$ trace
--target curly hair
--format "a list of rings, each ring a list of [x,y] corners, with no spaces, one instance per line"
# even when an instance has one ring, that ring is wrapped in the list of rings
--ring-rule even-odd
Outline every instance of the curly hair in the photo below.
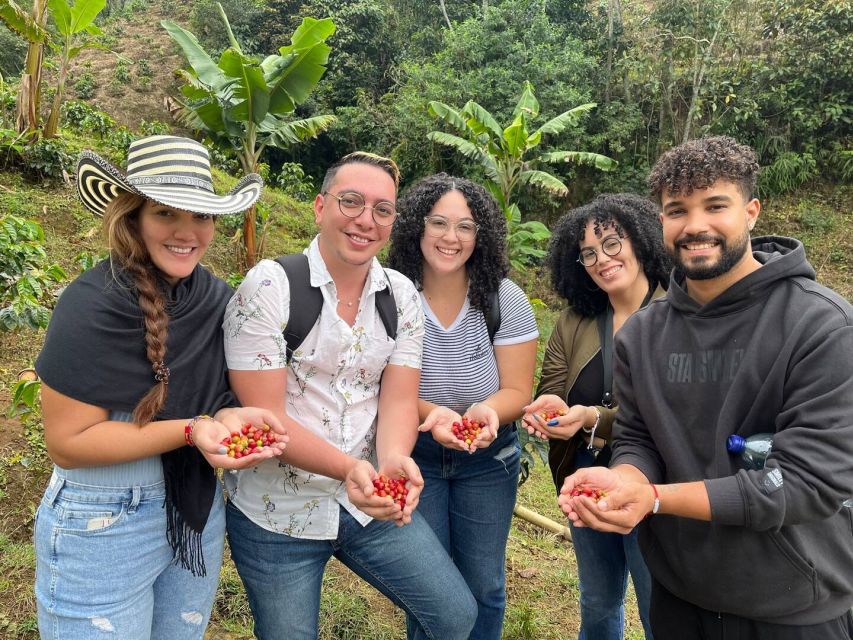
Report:
[[[490,310],[489,294],[497,292],[501,281],[508,274],[509,266],[506,245],[507,226],[505,217],[494,198],[480,185],[466,179],[439,173],[425,178],[411,186],[398,203],[399,218],[393,226],[388,261],[390,267],[403,273],[422,290],[423,270],[423,257],[420,246],[424,231],[424,217],[429,214],[437,201],[448,192],[457,191],[463,195],[475,221],[479,226],[474,249],[466,264],[469,281],[469,303],[486,314]]]
[[[547,262],[550,270],[552,285],[557,294],[564,298],[581,316],[592,317],[605,310],[609,302],[607,294],[596,286],[583,265],[578,262],[580,244],[583,239],[587,224],[593,220],[596,235],[600,235],[600,228],[613,225],[619,237],[629,239],[639,263],[652,287],[659,285],[667,287],[671,263],[662,243],[662,230],[656,206],[648,199],[632,193],[600,194],[592,202],[569,211],[560,218],[552,233]]]
[[[664,192],[671,194],[690,195],[694,190],[707,188],[719,180],[725,180],[737,184],[745,199],[750,200],[754,194],[759,171],[759,165],[753,149],[728,136],[711,136],[693,140],[670,149],[661,156],[652,169],[648,178],[648,183],[652,197],[661,203]]]

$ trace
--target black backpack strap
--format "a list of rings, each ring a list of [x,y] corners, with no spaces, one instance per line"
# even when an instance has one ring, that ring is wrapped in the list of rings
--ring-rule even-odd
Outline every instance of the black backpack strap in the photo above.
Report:
[[[387,334],[392,340],[396,340],[398,325],[398,317],[396,303],[390,280],[385,272],[387,287],[376,292],[375,297],[375,302],[376,308]]]
[[[284,269],[289,282],[290,296],[289,315],[287,325],[283,333],[286,344],[286,360],[289,365],[293,352],[300,346],[319,318],[322,309],[323,301],[322,293],[319,288],[311,287],[308,255],[301,253],[295,253],[275,259]]]
[[[613,308],[608,304],[605,311],[596,316],[600,341],[603,364],[603,393],[601,405],[610,409],[614,403],[612,390],[613,370]]]
[[[494,337],[500,328],[501,322],[501,314],[499,296],[498,290],[490,293],[488,297],[490,302],[489,307],[489,311],[485,314],[485,318],[490,342],[494,342]]]

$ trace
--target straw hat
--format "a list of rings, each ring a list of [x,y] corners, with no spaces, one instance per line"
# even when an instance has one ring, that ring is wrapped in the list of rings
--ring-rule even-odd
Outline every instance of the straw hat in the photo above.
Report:
[[[164,205],[191,212],[218,215],[237,213],[249,208],[259,198],[262,186],[262,178],[255,173],[245,176],[227,195],[217,196],[213,189],[208,151],[205,146],[194,140],[177,136],[157,135],[139,139],[130,143],[126,176],[110,163],[91,151],[83,151],[77,164],[76,184],[78,193],[84,205],[98,216],[102,216],[109,202],[123,191],[139,195]]]

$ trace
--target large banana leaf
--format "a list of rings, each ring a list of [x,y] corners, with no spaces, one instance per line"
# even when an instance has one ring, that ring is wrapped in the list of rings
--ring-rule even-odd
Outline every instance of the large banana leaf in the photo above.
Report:
[[[325,131],[335,123],[337,118],[331,115],[322,115],[309,118],[285,122],[273,116],[267,119],[259,129],[260,132],[270,133],[265,143],[278,148],[287,149],[293,145],[313,138]],[[277,127],[271,129],[265,128],[272,125],[272,120],[278,121]]]
[[[525,124],[525,118],[521,112],[515,118],[512,124],[502,131],[502,137],[505,149],[508,154],[515,158],[521,157],[527,148],[528,133]]]
[[[103,10],[106,5],[106,0],[76,0],[71,10],[71,17],[70,32],[62,35],[75,34],[85,30],[91,25],[98,14]]]
[[[480,147],[469,141],[454,135],[442,132],[431,132],[427,135],[429,139],[440,144],[451,147],[463,154],[464,156],[482,163],[488,156]]]
[[[490,137],[499,140],[502,138],[503,132],[501,127],[490,112],[477,103],[470,100],[462,109],[462,113],[469,116],[466,122],[467,126],[477,135],[486,134]]]
[[[430,101],[428,105],[428,110],[430,114],[443,120],[455,128],[461,133],[466,134],[470,133],[466,120],[458,111],[443,103],[436,101]]]
[[[269,56],[261,64],[270,94],[270,112],[279,115],[293,111],[294,105],[305,101],[324,73],[331,49],[324,41],[335,33],[335,25],[330,18],[319,20],[306,17],[293,36],[290,45],[280,48],[278,56]]]
[[[567,151],[556,151],[543,154],[537,160],[550,163],[559,163],[561,162],[595,166],[598,169],[608,171],[616,167],[618,162],[604,155],[589,152]]]
[[[559,196],[564,196],[568,193],[568,189],[566,185],[556,177],[546,172],[539,170],[526,170],[519,173],[519,182],[522,184],[531,184]]]
[[[171,21],[165,20],[160,23],[181,48],[200,82],[216,91],[226,83],[227,79],[220,68],[216,65],[207,53],[201,46],[195,36],[177,25]]]
[[[568,126],[577,122],[577,121],[582,114],[596,107],[598,103],[587,103],[566,111],[545,123],[537,130],[543,134],[556,134],[560,133]]]
[[[525,81],[522,94],[512,114],[514,120],[521,112],[529,119],[536,118],[539,114],[540,106],[535,96],[533,86],[529,81]]]
[[[233,97],[237,102],[229,112],[230,116],[241,121],[250,121],[259,124],[266,118],[269,109],[270,99],[270,94],[261,69],[255,61],[232,48],[228,48],[222,55],[218,66],[226,75],[236,80],[231,86]]]
[[[32,43],[40,43],[50,39],[49,33],[32,19],[27,10],[22,8],[12,0],[0,0],[0,22],[4,23],[11,31],[20,35]]]

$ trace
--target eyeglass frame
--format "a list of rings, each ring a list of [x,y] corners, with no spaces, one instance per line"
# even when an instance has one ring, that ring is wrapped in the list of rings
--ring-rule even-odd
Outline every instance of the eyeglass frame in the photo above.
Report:
[[[375,224],[382,227],[388,227],[392,226],[400,214],[397,210],[395,204],[389,201],[383,200],[378,202],[372,206],[368,206],[363,195],[355,191],[345,191],[339,196],[329,191],[325,191],[320,194],[324,196],[330,195],[337,201],[339,210],[341,214],[350,219],[355,219],[362,215],[365,209],[371,209],[371,217]],[[351,215],[345,212],[341,202],[346,194],[358,196],[362,201],[362,209],[355,215]],[[380,204],[389,204],[395,213],[390,218],[390,222],[386,224],[377,220],[375,209]]]
[[[472,220],[467,219],[459,221],[455,223],[451,223],[449,219],[437,214],[432,214],[423,217],[424,225],[424,233],[431,237],[438,238],[444,237],[451,227],[452,228],[461,242],[471,242],[476,240],[481,225]],[[447,225],[447,229],[441,235],[436,235],[427,231],[430,218],[439,218],[445,221]],[[474,227],[474,233],[472,238],[465,240],[459,237],[458,226],[461,222],[471,222]]]
[[[617,236],[611,236],[602,241],[600,248],[600,252],[608,257],[614,257],[620,254],[624,245],[622,239]],[[591,247],[587,247],[579,251],[577,262],[584,267],[591,267],[598,263],[599,257],[599,249]],[[583,260],[584,250],[592,250],[594,259],[590,264],[585,264]],[[608,253],[605,249],[605,245],[612,241],[618,243],[618,249],[613,253]]]

